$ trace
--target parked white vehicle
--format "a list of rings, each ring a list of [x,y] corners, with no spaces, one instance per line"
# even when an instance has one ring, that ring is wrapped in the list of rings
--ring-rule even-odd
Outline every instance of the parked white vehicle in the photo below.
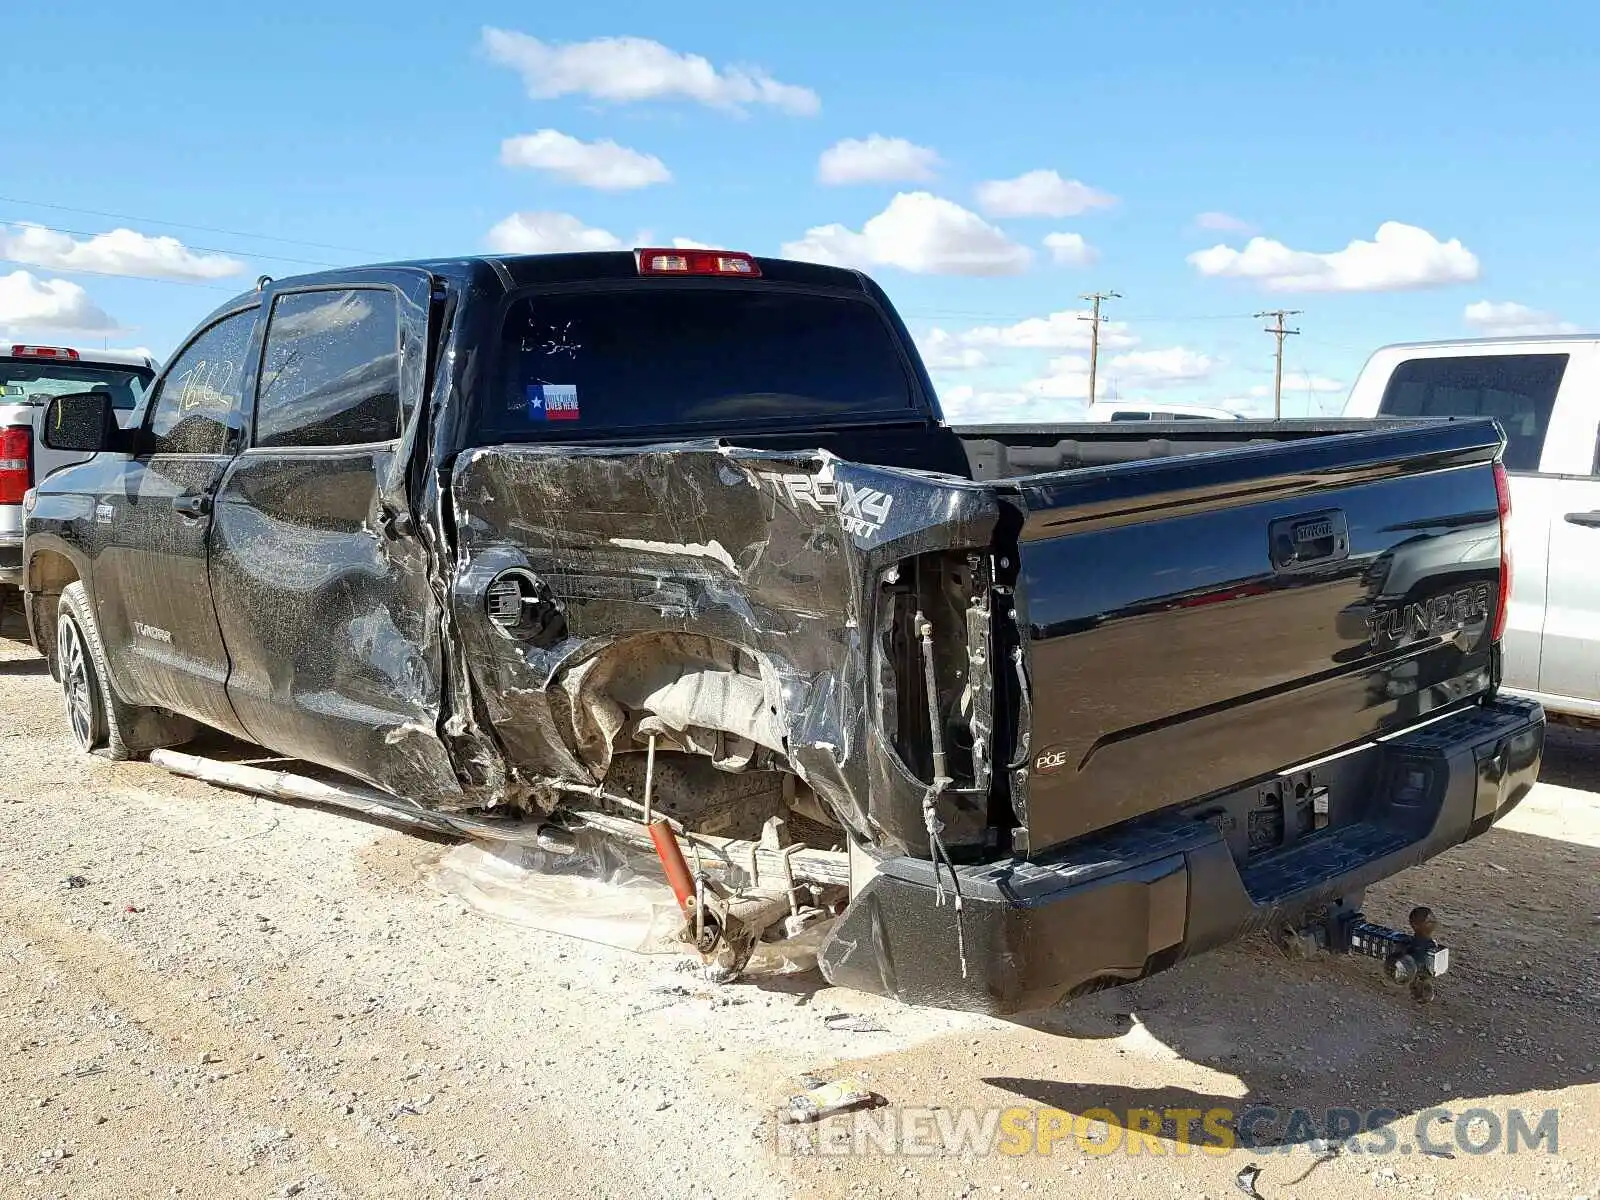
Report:
[[[1206,419],[1243,420],[1240,414],[1221,408],[1182,403],[1167,403],[1156,406],[1134,403],[1105,402],[1101,401],[1090,406],[1084,418],[1085,422],[1155,421]]]
[[[1384,347],[1371,356],[1350,393],[1344,415],[1348,417],[1485,415],[1497,418],[1509,439],[1504,460],[1511,478],[1510,542],[1514,582],[1504,647],[1504,686],[1541,701],[1550,713],[1600,719],[1600,336],[1564,336],[1421,343]]]
[[[27,489],[59,467],[84,459],[87,455],[47,449],[38,435],[50,397],[57,395],[98,390],[109,391],[120,424],[127,425],[138,408],[157,367],[155,361],[144,353],[0,342],[0,594],[21,584],[23,520],[22,500]]]

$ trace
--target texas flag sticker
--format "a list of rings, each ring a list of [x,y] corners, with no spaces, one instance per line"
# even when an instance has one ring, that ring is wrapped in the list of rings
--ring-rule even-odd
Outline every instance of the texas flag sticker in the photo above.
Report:
[[[528,417],[533,420],[579,420],[580,412],[576,385],[538,384],[527,384],[526,390]]]

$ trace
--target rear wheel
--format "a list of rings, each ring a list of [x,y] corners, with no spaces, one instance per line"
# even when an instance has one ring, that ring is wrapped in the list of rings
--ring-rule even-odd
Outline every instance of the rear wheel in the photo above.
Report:
[[[140,711],[119,701],[111,690],[103,648],[84,586],[75,580],[62,591],[57,620],[56,664],[70,730],[80,749],[116,760],[132,758],[135,753],[124,738]]]

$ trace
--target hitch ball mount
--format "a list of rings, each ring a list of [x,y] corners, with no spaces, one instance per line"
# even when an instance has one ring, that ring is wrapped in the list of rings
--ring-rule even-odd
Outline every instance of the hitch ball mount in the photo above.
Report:
[[[1435,980],[1450,970],[1450,949],[1434,939],[1439,924],[1430,907],[1416,906],[1408,916],[1409,932],[1370,922],[1352,905],[1342,902],[1329,908],[1322,916],[1298,928],[1283,929],[1279,942],[1292,957],[1308,960],[1323,951],[1335,954],[1353,954],[1382,960],[1386,977],[1396,984],[1408,986],[1413,1000],[1426,1004],[1435,998]]]

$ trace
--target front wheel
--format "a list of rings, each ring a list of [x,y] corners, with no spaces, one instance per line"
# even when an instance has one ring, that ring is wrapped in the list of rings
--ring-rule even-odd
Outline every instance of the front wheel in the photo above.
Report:
[[[69,614],[63,614],[58,624],[57,654],[66,713],[72,734],[80,749],[86,752],[94,750],[100,743],[105,725],[103,709],[83,638],[76,620]]]
[[[60,680],[67,718],[75,742],[84,753],[97,753],[116,761],[136,756],[125,737],[139,711],[119,701],[111,690],[104,652],[86,590],[81,582],[73,582],[63,590],[58,610],[57,631],[57,673]]]

